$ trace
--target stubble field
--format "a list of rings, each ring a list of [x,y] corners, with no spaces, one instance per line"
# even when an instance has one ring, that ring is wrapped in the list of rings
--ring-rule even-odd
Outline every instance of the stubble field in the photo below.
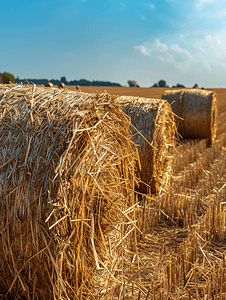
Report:
[[[136,203],[133,209],[136,228],[132,233],[124,236],[117,244],[118,256],[112,258],[111,268],[108,275],[109,280],[103,282],[91,292],[85,290],[85,284],[79,288],[79,299],[94,299],[146,300],[151,299],[158,300],[179,299],[188,300],[193,299],[198,300],[209,300],[226,299],[226,160],[226,89],[208,89],[216,92],[219,103],[217,138],[213,146],[207,147],[206,140],[181,140],[175,148],[173,159],[173,173],[169,189],[158,196],[148,197],[136,197]],[[147,88],[105,87],[80,86],[81,91],[87,93],[99,93],[105,91],[113,95],[135,96],[149,98],[161,98],[166,88]],[[111,244],[110,239],[104,245],[111,255]],[[67,89],[75,91],[76,86],[66,86]],[[128,243],[127,247],[123,247],[124,241]],[[29,295],[25,299],[32,299]],[[123,237],[124,232],[120,232]],[[114,281],[114,285],[109,283]]]
[[[165,90],[167,90],[170,88],[143,88],[131,87],[133,88],[127,87],[110,87],[88,86],[80,86],[81,91],[84,92],[91,93],[107,91],[109,94],[122,96],[120,95],[134,96],[160,99]],[[226,89],[222,89],[220,88],[218,89],[206,89],[209,90],[214,91],[217,95],[219,103],[219,113],[223,112],[226,108]],[[75,91],[75,86],[67,86],[67,89]]]
[[[225,226],[226,208],[226,89],[208,89],[216,92],[219,103],[218,126],[216,143],[211,147],[206,147],[206,140],[182,140],[177,146],[175,150],[173,168],[173,176],[170,189],[154,201],[143,199],[137,212],[138,225],[143,232],[135,243],[134,252],[129,255],[130,259],[125,256],[124,267],[124,285],[111,295],[114,299],[169,299],[226,299],[226,264],[225,260],[226,246]],[[82,92],[107,92],[114,95],[124,95],[151,98],[161,98],[166,88],[152,88],[80,87]],[[75,86],[68,89],[75,90]]]

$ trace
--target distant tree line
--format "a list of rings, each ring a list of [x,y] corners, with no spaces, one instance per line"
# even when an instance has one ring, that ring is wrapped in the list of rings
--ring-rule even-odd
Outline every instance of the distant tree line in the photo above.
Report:
[[[34,79],[30,78],[24,79],[20,79],[18,76],[15,80],[15,83],[19,83],[24,82],[24,83],[28,82],[32,84],[32,83],[40,85],[44,85],[48,82],[52,82],[54,86],[55,85],[58,85],[59,83],[63,83],[66,85],[71,85],[90,86],[116,86],[120,87],[121,85],[118,83],[114,83],[107,81],[91,81],[84,79],[68,81],[66,79],[64,76],[59,79],[61,80],[56,79],[52,79],[50,80],[45,78],[39,79]]]
[[[165,80],[161,80],[157,83],[153,84],[152,88],[153,87],[170,87],[167,85]],[[176,88],[174,87],[181,88],[185,88],[185,86],[183,84],[177,83],[177,85],[173,85],[172,88]]]
[[[140,87],[135,80],[128,80],[127,82],[130,88],[131,87]]]
[[[164,87],[169,88],[169,86],[167,85],[165,80],[162,80],[158,81],[158,83],[154,83],[152,87]],[[133,80],[128,80],[127,83],[129,86],[130,87],[140,87],[137,83],[137,81]],[[178,83],[177,84],[172,86],[172,88],[184,88],[186,87],[182,84]],[[198,84],[196,84],[192,87],[194,88],[198,88]]]
[[[165,80],[161,80],[157,83],[159,84],[155,83],[152,87],[169,87],[166,83],[166,81]],[[178,83],[177,84],[172,86],[172,88],[184,88],[186,87],[182,84]],[[195,84],[194,84],[193,88],[199,88],[197,83]]]

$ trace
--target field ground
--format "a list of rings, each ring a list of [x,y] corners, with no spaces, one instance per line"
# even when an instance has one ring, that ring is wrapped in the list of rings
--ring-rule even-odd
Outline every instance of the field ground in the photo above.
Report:
[[[131,251],[121,252],[123,258],[121,268],[113,275],[122,280],[123,284],[115,287],[107,286],[105,291],[100,290],[99,299],[145,300],[150,299],[159,300],[178,299],[187,300],[209,300],[226,299],[226,182],[226,89],[208,89],[216,92],[219,103],[218,127],[216,143],[211,147],[206,147],[206,140],[185,140],[176,146],[173,165],[174,175],[169,189],[154,201],[143,198],[136,213],[137,224],[143,234],[131,236]],[[106,91],[114,95],[120,95],[137,96],[151,98],[161,98],[165,88],[144,88],[106,87],[80,86],[81,91],[91,93]],[[74,86],[66,86],[71,90],[75,90]]]
[[[117,291],[109,289],[105,299],[153,299],[157,300],[180,299],[201,299],[206,300],[226,299],[226,263],[225,259],[226,249],[226,146],[226,89],[208,89],[214,91],[217,95],[219,107],[217,139],[213,147],[206,147],[206,140],[185,140],[176,147],[173,166],[174,175],[172,179],[171,188],[154,202],[146,199],[141,204],[137,213],[138,224],[143,233],[135,242],[134,253],[125,256],[123,273],[124,279],[124,287],[119,287]],[[161,88],[90,87],[80,86],[81,91],[90,93],[106,91],[114,95],[123,95],[153,98],[160,98],[166,89]],[[68,87],[73,91],[76,87]]]
[[[89,86],[80,86],[81,91],[87,93],[93,93],[106,91],[110,94],[114,95],[118,95],[143,97],[160,99],[165,90],[167,90],[170,88],[143,88],[131,87],[133,88],[127,87],[109,87]],[[214,91],[217,95],[219,102],[219,111],[221,111],[224,107],[226,110],[226,89],[206,89],[209,90]],[[75,86],[66,86],[67,89],[71,90],[75,90]]]
[[[216,92],[219,103],[219,107],[217,140],[212,148],[206,147],[206,140],[194,141],[184,141],[176,148],[173,167],[174,173],[170,190],[158,198],[157,202],[147,200],[142,203],[137,214],[139,225],[143,233],[137,241],[137,251],[134,251],[132,260],[125,261],[124,275],[125,279],[125,285],[114,298],[135,299],[197,299],[226,299],[226,264],[225,260],[226,248],[226,229],[225,225],[226,209],[226,89],[208,89]],[[161,98],[165,88],[154,88],[80,87],[83,92],[100,92],[106,90],[109,94],[120,95],[137,96],[151,98]]]

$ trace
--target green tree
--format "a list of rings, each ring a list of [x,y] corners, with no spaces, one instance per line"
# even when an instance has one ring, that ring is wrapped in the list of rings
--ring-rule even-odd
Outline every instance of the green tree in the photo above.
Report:
[[[9,73],[5,72],[2,74],[4,75],[4,79],[5,83],[9,83],[10,80],[13,84],[15,80],[13,75]]]

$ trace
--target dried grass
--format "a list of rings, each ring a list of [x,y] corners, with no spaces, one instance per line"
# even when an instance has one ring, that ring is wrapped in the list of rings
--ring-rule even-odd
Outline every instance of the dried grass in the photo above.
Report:
[[[216,139],[217,127],[218,101],[215,93],[211,91],[204,90],[198,89],[183,89],[181,90],[168,90],[162,95],[162,99],[166,100],[171,104],[173,112],[180,118],[177,119],[178,131],[182,136],[183,138],[190,139],[207,139],[207,143],[212,145]]]
[[[138,146],[138,150],[140,159],[140,165],[141,169],[139,171],[140,177],[143,182],[139,187],[139,191],[143,193],[147,193],[149,192],[157,194],[168,188],[170,181],[170,177],[172,173],[172,167],[173,151],[176,139],[175,137],[176,127],[174,121],[174,116],[170,106],[166,101],[159,99],[151,99],[122,96],[117,99],[130,102],[124,106],[124,111],[131,119],[131,124],[137,128],[137,131],[133,128],[134,140]],[[139,135],[137,132],[138,129]]]
[[[55,88],[49,89],[27,85],[0,85],[0,259],[0,293],[11,299],[23,297],[27,299],[95,299],[102,290],[107,292],[123,287],[123,259],[127,246],[127,240],[136,228],[134,213],[135,208],[133,188],[136,182],[135,172],[136,168],[136,155],[128,120],[114,97],[107,94],[83,94]]]
[[[137,255],[140,259],[134,259],[127,267],[125,274],[127,284],[125,288],[126,292],[125,299],[135,300],[158,299],[162,300],[171,299],[181,299],[186,300],[197,299],[201,300],[214,299],[226,299],[226,266],[225,262],[226,222],[226,183],[226,136],[224,132],[216,141],[212,147],[206,147],[205,140],[197,141],[187,141],[186,146],[183,141],[180,153],[188,164],[180,174],[181,179],[177,176],[173,176],[173,183],[168,192],[156,198],[160,201],[151,202],[147,200],[140,203],[139,211],[137,211],[137,224],[142,230],[143,234],[138,242],[138,248]],[[190,150],[195,152],[191,156]],[[120,298],[115,296],[115,300]]]

